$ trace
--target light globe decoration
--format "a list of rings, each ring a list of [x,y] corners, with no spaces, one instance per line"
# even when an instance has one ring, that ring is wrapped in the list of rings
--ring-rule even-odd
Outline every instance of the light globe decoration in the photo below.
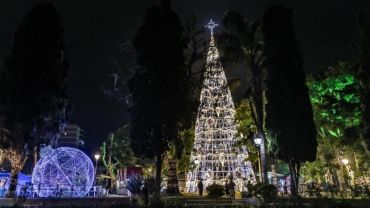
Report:
[[[40,151],[41,159],[37,162],[32,175],[32,182],[34,186],[34,190],[39,197],[84,197],[90,190],[94,181],[94,167],[90,158],[84,153],[76,148],[64,147],[60,147],[56,149],[52,149],[49,145],[45,147]]]
[[[223,185],[232,179],[235,184],[235,190],[240,191],[245,191],[248,181],[255,183],[255,176],[250,161],[247,160],[248,154],[246,147],[235,149],[234,145],[236,141],[235,109],[224,71],[220,61],[218,50],[216,46],[213,34],[213,29],[218,25],[211,20],[206,27],[210,28],[211,37],[206,62],[206,69],[204,75],[204,79],[200,97],[200,103],[198,109],[195,130],[195,139],[190,160],[190,170],[187,174],[186,181],[186,192],[193,193],[197,193],[197,185],[201,178],[204,189],[213,183]]]

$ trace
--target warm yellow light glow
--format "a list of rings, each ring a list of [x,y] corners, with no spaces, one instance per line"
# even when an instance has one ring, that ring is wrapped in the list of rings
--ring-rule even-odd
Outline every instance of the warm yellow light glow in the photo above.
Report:
[[[349,160],[347,159],[342,159],[342,163],[345,165],[347,165],[349,162]]]

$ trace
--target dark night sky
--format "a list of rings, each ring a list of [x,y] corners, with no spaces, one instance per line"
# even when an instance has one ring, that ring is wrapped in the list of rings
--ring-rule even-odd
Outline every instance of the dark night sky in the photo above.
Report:
[[[134,33],[136,29],[141,23],[147,7],[152,4],[160,2],[160,0],[54,0],[56,7],[60,12],[65,31],[66,57],[71,66],[70,89],[70,101],[74,105],[72,122],[81,126],[87,132],[86,147],[89,152],[97,151],[99,145],[109,132],[113,131],[128,122],[128,115],[125,104],[108,98],[103,95],[100,89],[110,79],[107,75],[113,72],[111,60],[114,56],[119,59],[122,54],[119,49],[119,44],[123,43],[126,37]],[[357,41],[356,16],[357,12],[370,13],[370,0],[270,0],[173,0],[173,9],[182,16],[192,14],[196,15],[199,24],[204,25],[211,17],[219,23],[225,10],[237,10],[247,17],[252,18],[260,17],[268,6],[280,3],[292,7],[295,11],[296,32],[302,46],[306,72],[323,70],[339,61],[349,61],[354,60],[357,54]],[[32,8],[33,4],[40,1],[24,0],[0,0],[0,60],[2,61],[11,48],[14,34],[24,15]],[[232,76],[237,76],[243,73],[236,70]]]

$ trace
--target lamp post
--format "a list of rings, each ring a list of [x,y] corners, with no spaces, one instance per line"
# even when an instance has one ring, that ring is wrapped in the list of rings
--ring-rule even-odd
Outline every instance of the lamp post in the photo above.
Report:
[[[343,184],[342,188],[345,193],[345,196],[347,196],[347,183],[349,186],[348,181],[348,166],[347,166],[349,162],[349,160],[345,158],[341,159],[341,161],[343,165],[343,173],[342,171],[343,179]]]
[[[349,162],[349,160],[344,158],[344,159],[341,160],[344,165],[347,166]]]
[[[97,175],[97,165],[99,158],[100,160],[100,155],[101,154],[97,153],[94,155],[95,161],[95,181],[96,183]]]
[[[258,154],[258,161],[259,175],[259,179],[262,184],[262,173],[261,164],[261,160],[260,155],[261,157],[260,151],[260,147],[262,140],[260,137],[255,137],[254,139],[254,143],[256,144],[258,151],[257,150]]]

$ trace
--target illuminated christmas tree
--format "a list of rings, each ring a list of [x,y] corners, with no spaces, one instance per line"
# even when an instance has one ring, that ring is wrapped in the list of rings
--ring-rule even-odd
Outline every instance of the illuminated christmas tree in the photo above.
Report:
[[[236,126],[234,118],[235,110],[225,73],[221,64],[219,54],[215,42],[213,34],[213,29],[218,25],[211,20],[206,27],[210,29],[211,35],[208,53],[206,63],[206,70],[204,76],[203,87],[201,91],[200,100],[195,129],[195,139],[193,149],[191,156],[191,166],[187,176],[186,187],[186,191],[194,193],[197,192],[197,185],[200,179],[203,179],[204,188],[213,183],[224,185],[228,180],[233,180],[236,185],[236,190],[243,191],[248,181],[254,184],[255,180],[254,173],[250,162],[246,160],[248,156],[247,148],[235,148],[234,145],[236,141]]]

